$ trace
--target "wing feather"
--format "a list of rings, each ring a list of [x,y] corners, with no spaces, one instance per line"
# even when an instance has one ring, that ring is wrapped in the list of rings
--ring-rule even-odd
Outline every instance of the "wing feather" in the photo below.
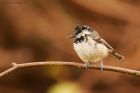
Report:
[[[116,52],[115,49],[110,46],[105,40],[100,37],[97,37],[93,39],[96,41],[96,42],[104,44],[109,50],[109,53],[116,57],[117,59],[122,60],[124,59],[124,57]]]

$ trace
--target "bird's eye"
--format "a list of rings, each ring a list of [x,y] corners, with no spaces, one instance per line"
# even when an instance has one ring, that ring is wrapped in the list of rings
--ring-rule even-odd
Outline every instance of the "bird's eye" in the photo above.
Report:
[[[75,30],[74,34],[77,35],[83,31],[79,29],[78,29],[76,30]]]
[[[78,25],[75,29],[74,34],[77,35],[82,32],[82,30],[80,25]]]

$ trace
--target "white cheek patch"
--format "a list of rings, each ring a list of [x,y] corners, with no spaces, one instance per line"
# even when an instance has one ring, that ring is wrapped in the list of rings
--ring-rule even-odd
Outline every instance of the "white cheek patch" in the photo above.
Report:
[[[84,36],[85,34],[88,35],[92,33],[87,30],[84,30],[83,32]]]
[[[80,34],[76,37],[79,38],[83,35],[81,34]]]
[[[79,37],[88,35],[92,34],[87,30],[86,30],[82,31],[82,32],[78,34],[77,38],[81,38]]]
[[[91,35],[91,34],[88,30],[84,30],[81,34],[81,36],[84,36]]]

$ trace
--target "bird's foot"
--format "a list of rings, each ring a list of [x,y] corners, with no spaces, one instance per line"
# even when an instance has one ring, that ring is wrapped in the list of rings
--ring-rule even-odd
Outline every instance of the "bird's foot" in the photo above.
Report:
[[[101,71],[103,71],[103,67],[104,67],[102,60],[101,59],[100,65]]]
[[[88,69],[89,69],[90,65],[90,63],[88,62],[85,63],[85,68]]]

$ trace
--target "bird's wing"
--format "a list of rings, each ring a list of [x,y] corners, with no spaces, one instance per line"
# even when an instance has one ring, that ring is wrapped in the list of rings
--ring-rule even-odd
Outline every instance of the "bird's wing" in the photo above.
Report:
[[[124,56],[121,55],[116,52],[115,49],[112,48],[104,39],[100,38],[99,41],[100,42],[103,44],[109,49],[109,53],[116,57],[117,59],[122,60],[124,59]]]
[[[116,51],[103,39],[102,39],[98,33],[99,32],[93,31],[91,37],[92,35],[92,37],[96,42],[104,44],[110,51],[111,52],[112,51]]]
[[[113,50],[115,49],[111,47],[104,39],[100,39],[101,42],[108,48],[112,50]]]
[[[115,49],[110,46],[105,40],[100,37],[98,33],[95,33],[98,35],[94,36],[93,35],[93,39],[98,43],[104,44],[108,49],[110,54],[111,54],[117,58],[117,59],[122,60],[124,59],[124,57],[116,52]]]
[[[110,51],[111,53],[111,51],[115,51],[114,48],[111,47],[105,40],[100,37],[97,37],[93,39],[96,41],[96,42],[104,44]]]

